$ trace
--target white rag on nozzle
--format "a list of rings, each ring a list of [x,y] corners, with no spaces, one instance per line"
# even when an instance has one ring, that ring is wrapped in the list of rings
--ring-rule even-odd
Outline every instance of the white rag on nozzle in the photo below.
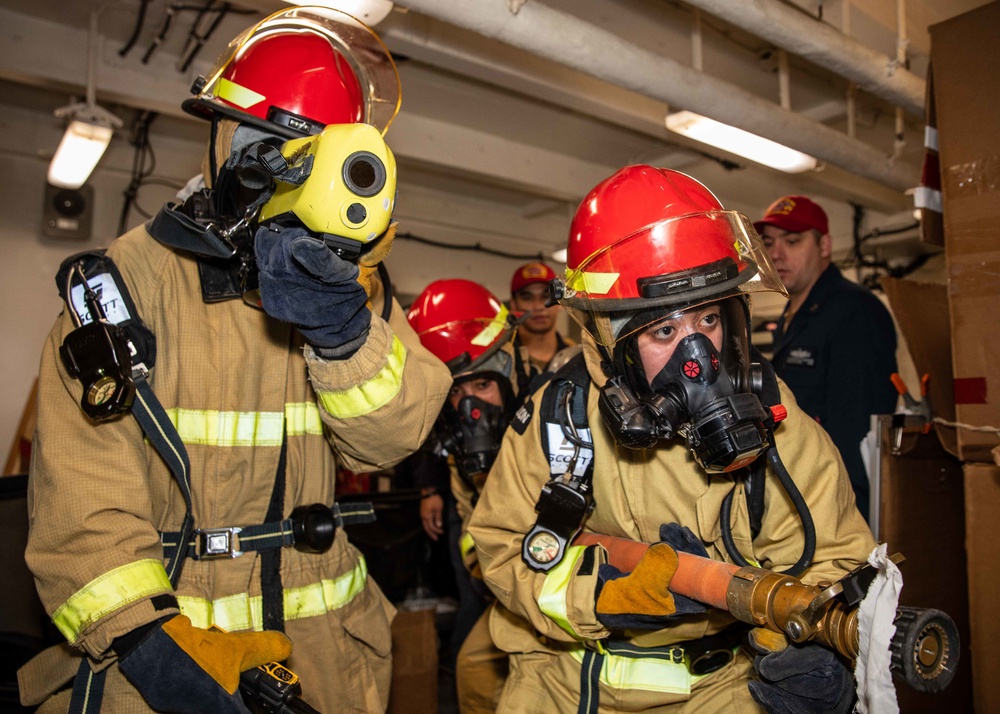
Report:
[[[858,703],[856,710],[862,714],[899,714],[899,708],[890,670],[890,656],[889,646],[896,629],[894,622],[903,580],[898,567],[888,557],[886,543],[876,547],[868,557],[868,563],[877,569],[877,573],[859,608],[859,652],[854,673],[857,686]]]

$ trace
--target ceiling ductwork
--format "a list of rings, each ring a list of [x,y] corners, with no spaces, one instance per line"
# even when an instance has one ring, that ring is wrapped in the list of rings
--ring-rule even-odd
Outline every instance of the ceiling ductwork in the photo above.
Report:
[[[606,30],[533,0],[525,3],[502,0],[406,0],[400,4],[434,18],[504,43],[610,83],[680,108],[688,109],[804,152],[821,160],[899,191],[915,186],[919,177],[917,168],[892,162],[886,154],[871,146],[803,116],[787,110],[739,87],[685,66],[671,59],[642,48]],[[883,71],[888,59],[883,56]]]
[[[898,66],[895,60],[863,45],[823,22],[812,18],[793,8],[772,0],[684,0],[690,5],[715,16],[772,43],[777,47],[809,60],[856,83],[860,88],[922,118],[924,114],[925,82],[914,74]]]

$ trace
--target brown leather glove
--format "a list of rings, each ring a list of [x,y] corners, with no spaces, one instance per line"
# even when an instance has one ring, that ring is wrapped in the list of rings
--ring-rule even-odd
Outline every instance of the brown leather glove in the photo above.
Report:
[[[644,615],[656,617],[666,616],[674,614],[677,608],[673,596],[667,588],[678,566],[678,557],[676,551],[670,546],[664,543],[650,545],[630,574],[605,582],[598,596],[596,607],[597,614],[606,616],[625,615]]]
[[[748,637],[751,646],[756,653],[761,654],[777,653],[788,647],[788,641],[785,635],[765,628],[754,628],[749,632]]]
[[[373,292],[372,281],[378,265],[387,257],[391,249],[398,223],[392,220],[383,235],[376,239],[372,248],[358,259],[359,275],[357,279],[371,299]]]
[[[116,640],[116,647],[121,642],[119,665],[121,671],[154,710],[190,714],[209,711],[221,714],[246,714],[247,710],[238,692],[241,672],[269,662],[286,659],[292,652],[291,642],[283,633],[273,631],[228,633],[194,627],[185,615],[177,615],[142,629],[138,643]]]

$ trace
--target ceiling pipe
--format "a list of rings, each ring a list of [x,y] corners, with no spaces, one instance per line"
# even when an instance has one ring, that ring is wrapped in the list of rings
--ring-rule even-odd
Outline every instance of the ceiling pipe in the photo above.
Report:
[[[505,0],[399,0],[399,4],[437,19],[502,42],[608,82],[664,102],[673,107],[687,109],[767,138],[900,191],[916,185],[919,177],[917,168],[891,162],[885,154],[866,144],[798,114],[785,110],[741,88],[684,66],[673,60],[641,48],[612,33],[535,1],[527,2],[513,12]]]
[[[904,63],[865,46],[829,25],[787,5],[771,0],[684,0],[687,4],[724,20],[763,39],[795,55],[803,57],[852,81],[861,88],[919,117],[924,118],[925,81],[906,70]]]

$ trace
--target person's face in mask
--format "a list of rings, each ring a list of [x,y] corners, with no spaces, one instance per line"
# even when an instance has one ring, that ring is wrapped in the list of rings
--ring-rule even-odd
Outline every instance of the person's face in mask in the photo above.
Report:
[[[503,401],[499,386],[494,379],[486,378],[476,378],[453,385],[447,398],[452,407],[457,409],[459,403],[462,398],[468,396],[474,396],[489,404],[502,407]]]
[[[648,381],[653,379],[670,359],[678,342],[694,333],[701,333],[707,336],[717,350],[722,350],[723,332],[720,305],[710,304],[674,314],[654,323],[640,332],[637,338],[637,345],[644,371]]]

